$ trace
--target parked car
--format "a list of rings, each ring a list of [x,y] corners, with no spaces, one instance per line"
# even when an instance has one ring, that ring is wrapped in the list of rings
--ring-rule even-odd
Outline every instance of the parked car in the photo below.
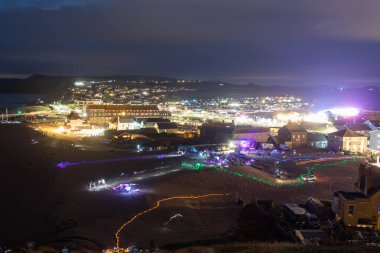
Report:
[[[302,177],[302,180],[306,182],[313,182],[317,181],[317,179],[315,175],[311,174],[312,175],[306,175]]]

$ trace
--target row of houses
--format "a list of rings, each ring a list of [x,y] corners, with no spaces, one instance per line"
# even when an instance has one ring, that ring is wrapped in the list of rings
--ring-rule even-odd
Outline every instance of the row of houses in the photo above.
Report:
[[[376,126],[370,126],[369,122],[361,124],[356,124],[340,126],[336,126],[327,124],[306,122],[300,124],[290,123],[280,128],[245,126],[234,125],[233,123],[204,123],[200,129],[200,137],[213,142],[225,142],[229,140],[240,142],[249,143],[253,145],[257,143],[264,144],[269,143],[275,146],[284,145],[290,148],[304,147],[321,148],[328,148],[337,151],[348,151],[356,153],[361,153],[366,152],[368,148],[372,150],[380,150],[380,129]]]
[[[278,134],[279,141],[290,147],[310,146],[316,148],[328,148],[332,150],[339,151],[347,151],[357,153],[359,152],[362,153],[367,151],[368,141],[368,135],[362,132],[361,133],[362,129],[356,130],[358,129],[353,130],[347,127],[343,128],[340,130],[326,134],[318,132],[309,132],[306,128],[301,125],[297,124],[289,123],[279,129]],[[379,131],[378,129],[373,131]]]

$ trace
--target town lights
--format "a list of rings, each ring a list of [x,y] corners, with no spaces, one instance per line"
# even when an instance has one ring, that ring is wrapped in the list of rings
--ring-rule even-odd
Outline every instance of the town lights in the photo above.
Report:
[[[53,130],[54,133],[63,133],[65,130],[66,129],[62,126],[59,127]]]
[[[84,86],[84,82],[82,81],[77,81],[73,84],[76,86]]]

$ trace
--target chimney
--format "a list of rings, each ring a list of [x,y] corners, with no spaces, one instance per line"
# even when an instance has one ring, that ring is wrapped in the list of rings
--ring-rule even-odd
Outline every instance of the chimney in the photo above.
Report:
[[[367,164],[361,164],[359,168],[358,183],[358,187],[361,192],[366,195],[367,195],[370,189],[372,188],[373,184],[373,172],[371,167]]]

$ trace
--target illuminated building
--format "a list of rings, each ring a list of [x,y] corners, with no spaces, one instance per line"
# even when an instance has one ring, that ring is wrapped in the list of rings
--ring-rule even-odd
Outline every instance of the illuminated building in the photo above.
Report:
[[[82,112],[86,112],[87,106],[89,105],[98,104],[102,104],[102,100],[100,99],[87,99],[85,100],[74,100],[74,105],[76,110],[82,113]]]
[[[343,151],[341,150],[357,153],[355,152],[359,152],[364,153],[367,149],[367,137],[361,134],[355,132],[349,129],[345,129],[332,133],[328,134],[329,148],[338,151]]]
[[[292,123],[288,123],[288,124],[280,128],[278,132],[278,135],[281,141],[281,142],[290,147],[297,147],[302,146],[307,144],[307,134],[308,134],[305,128],[300,125]]]
[[[333,205],[332,207],[337,216],[338,220],[342,220],[345,225],[351,227],[367,227],[380,230],[380,184],[379,186],[380,175],[378,169],[367,165],[362,165],[359,167],[358,180],[355,186],[361,191],[357,192],[347,192],[339,191],[334,193]]]
[[[171,113],[164,111],[160,111],[156,105],[141,105],[137,106],[129,105],[103,105],[105,104],[97,105],[93,104],[87,106],[87,114],[89,123],[101,124],[105,124],[117,116],[121,116],[139,118],[169,117]]]
[[[142,128],[141,127],[142,124],[140,124],[134,120],[134,118],[120,116],[116,116],[108,123],[109,125],[109,129],[122,130],[126,130]]]
[[[70,127],[74,129],[76,129],[81,127],[85,124],[83,124],[83,120],[81,118],[76,112],[72,111],[67,117],[67,122]]]

